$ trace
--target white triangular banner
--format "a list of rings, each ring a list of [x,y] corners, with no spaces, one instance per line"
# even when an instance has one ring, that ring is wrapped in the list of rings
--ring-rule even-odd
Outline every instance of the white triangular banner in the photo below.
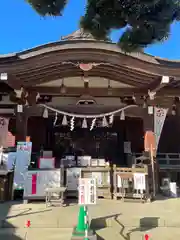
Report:
[[[156,149],[158,149],[158,146],[161,134],[164,124],[168,110],[168,109],[163,108],[159,108],[155,107],[154,110],[154,132],[156,139]]]
[[[82,124],[82,128],[87,128],[88,127],[87,122],[87,121],[84,117]]]

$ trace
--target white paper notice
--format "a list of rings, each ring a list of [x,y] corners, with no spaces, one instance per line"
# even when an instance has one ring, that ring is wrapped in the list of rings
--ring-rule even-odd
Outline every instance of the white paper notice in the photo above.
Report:
[[[96,190],[96,180],[91,178],[80,178],[79,181],[79,205],[92,205],[96,204],[96,197],[97,199]]]
[[[122,186],[122,180],[120,176],[117,176],[117,184],[118,188],[121,188]]]
[[[101,172],[92,172],[92,178],[96,179],[96,182],[97,186],[102,186],[103,185],[102,174]]]
[[[145,174],[141,173],[134,173],[134,189],[139,190],[145,190],[146,189]]]

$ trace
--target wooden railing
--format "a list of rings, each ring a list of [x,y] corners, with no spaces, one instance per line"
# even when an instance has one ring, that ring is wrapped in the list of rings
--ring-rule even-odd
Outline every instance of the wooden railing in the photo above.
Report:
[[[159,164],[160,169],[178,169],[176,168],[180,169],[180,153],[157,153],[157,157],[156,157]],[[135,156],[138,157],[142,155],[143,154],[135,153]]]

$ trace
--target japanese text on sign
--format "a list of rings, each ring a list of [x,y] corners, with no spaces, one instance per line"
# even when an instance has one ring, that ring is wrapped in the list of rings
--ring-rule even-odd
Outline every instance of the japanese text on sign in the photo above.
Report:
[[[79,204],[82,205],[89,205],[96,204],[96,179],[90,178],[80,178],[79,181]]]

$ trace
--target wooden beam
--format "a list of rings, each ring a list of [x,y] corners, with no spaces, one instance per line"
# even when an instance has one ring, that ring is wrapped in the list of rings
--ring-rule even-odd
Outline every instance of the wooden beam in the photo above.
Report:
[[[70,96],[80,96],[84,94],[85,92],[84,88],[74,87],[67,87],[67,89],[66,94],[61,94],[60,91],[60,87],[34,87],[30,88],[27,88],[28,91],[36,91],[43,95],[48,95],[65,96],[63,95]],[[112,88],[112,93],[111,97],[129,96],[136,95],[142,95],[146,93],[146,91],[139,91],[139,89],[135,88]],[[89,86],[88,90],[88,94],[94,96],[104,97],[108,97],[108,88],[90,88]]]
[[[158,91],[156,96],[172,97],[176,97],[180,96],[180,87],[174,87],[168,86],[164,86],[163,88]]]
[[[135,88],[112,88],[112,95],[109,97],[132,96],[143,96],[148,94],[148,93],[147,89]],[[60,87],[44,87],[38,86],[36,87],[29,87],[25,90],[31,91],[35,91],[38,92],[43,95],[55,95],[60,96],[63,94],[60,94]],[[180,96],[180,88],[176,88],[168,87],[165,86],[164,88],[160,89],[155,96],[164,98],[165,97],[173,97]],[[102,97],[100,96],[107,97],[108,97],[108,88],[93,88],[89,87],[89,94],[93,96],[97,96]],[[84,88],[78,87],[67,87],[67,91],[66,95],[69,96],[79,96],[83,94],[84,94]]]
[[[104,42],[97,42],[94,47],[94,43],[90,42],[83,42],[84,47],[82,47],[82,43],[71,42],[71,46],[70,49],[66,48],[70,46],[65,44],[55,45],[56,52],[52,46],[39,49],[40,50],[29,51],[29,56],[24,57],[27,54],[18,54],[19,58],[18,57],[13,60],[9,61],[6,63],[0,65],[1,72],[19,72],[36,66],[37,65],[48,65],[48,64],[62,61],[97,62],[103,62],[110,63],[116,65],[123,65],[136,70],[140,70],[149,74],[154,74],[160,76],[164,74],[179,77],[180,75],[180,64],[177,62],[170,62],[164,59],[160,59],[143,54],[137,54],[140,55],[136,58],[134,54],[133,58],[131,55],[125,55],[116,49],[115,51],[111,50],[107,50],[107,46],[115,48],[111,44],[111,46]]]
[[[22,86],[22,85],[26,87],[29,86],[33,86],[44,83],[48,83],[48,82],[63,78],[76,77],[81,77],[83,74],[81,70],[77,70],[75,71],[72,69],[67,69],[63,71],[59,70],[53,71],[47,74],[41,73],[37,76],[31,76],[26,78],[22,78],[18,80],[18,77],[15,81],[11,82],[11,86],[12,85],[16,88]],[[115,81],[134,86],[138,86],[137,85],[142,87],[143,85],[142,79],[138,79],[134,77],[132,78],[126,75],[119,72],[118,73],[114,71],[112,74],[109,69],[97,70],[96,68],[96,70],[88,72],[88,76],[91,77],[100,77],[109,79]]]
[[[100,77],[110,79],[110,80],[126,84],[136,87],[142,88],[144,85],[147,86],[148,86],[148,81],[143,83],[143,80],[141,79],[137,79],[135,76],[130,78],[129,76],[120,72],[115,72],[112,68],[111,70],[105,69],[98,69],[90,71],[88,73],[89,78],[90,77]],[[44,76],[43,75],[38,77],[32,78],[22,79],[18,81],[14,81],[14,87],[18,86],[19,87],[23,85],[24,87],[28,87],[37,85],[42,83],[46,83],[54,80],[62,78],[75,77],[80,77],[82,76],[82,72],[78,70],[74,71],[75,70],[69,70],[59,71],[59,70],[55,72],[48,75],[48,74]]]
[[[57,66],[53,65],[53,67],[49,66],[49,68],[41,68],[37,71],[32,70],[23,75],[18,73],[14,75],[14,85],[22,85],[26,86],[30,85],[34,85],[51,81],[61,78],[77,76],[81,76],[83,75],[83,71],[78,67],[76,67],[72,65],[67,65],[57,64]],[[105,65],[102,64],[93,68],[92,70],[88,72],[88,76],[94,76],[98,77],[98,76],[121,82],[133,85],[137,85],[143,87],[143,85],[148,85],[150,81],[151,82],[155,81],[156,77],[143,74],[137,72],[137,71],[133,72],[133,71],[127,68],[126,69],[122,67]],[[10,81],[13,85],[13,81],[8,80]]]

